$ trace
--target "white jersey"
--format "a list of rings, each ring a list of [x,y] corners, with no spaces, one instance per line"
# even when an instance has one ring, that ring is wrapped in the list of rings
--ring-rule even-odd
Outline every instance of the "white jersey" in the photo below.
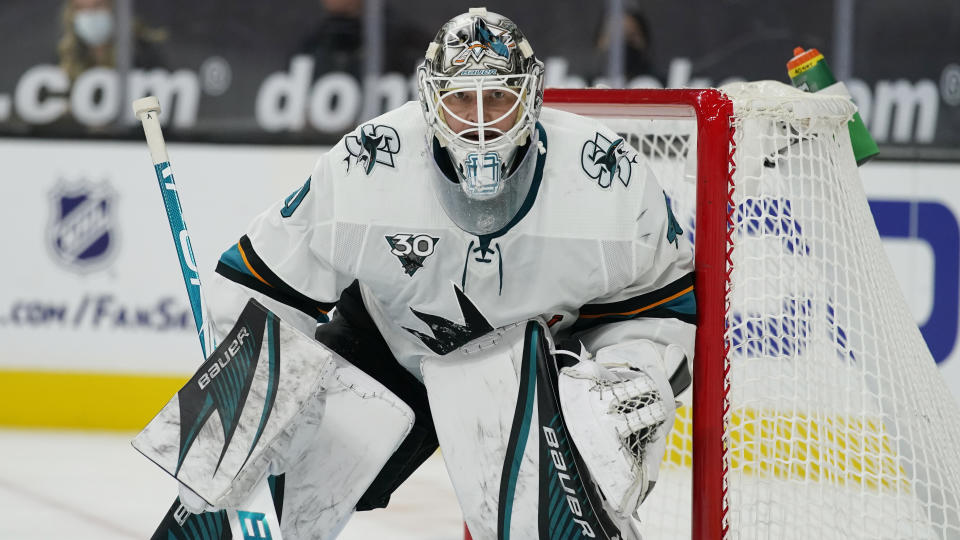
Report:
[[[398,361],[419,379],[420,360],[426,355],[444,354],[494,328],[541,316],[555,332],[572,331],[592,350],[624,339],[645,338],[662,345],[679,344],[692,359],[695,310],[693,297],[692,248],[669,209],[668,201],[643,158],[600,122],[544,107],[538,123],[537,163],[533,185],[518,215],[501,230],[480,237],[461,230],[448,217],[434,193],[432,175],[440,175],[418,102],[411,102],[359,126],[320,158],[309,180],[301,188],[257,217],[239,243],[224,253],[217,270],[224,278],[306,314],[305,332],[314,321],[323,322],[344,289],[358,280],[364,304]],[[235,314],[213,303],[214,317],[229,327]]]

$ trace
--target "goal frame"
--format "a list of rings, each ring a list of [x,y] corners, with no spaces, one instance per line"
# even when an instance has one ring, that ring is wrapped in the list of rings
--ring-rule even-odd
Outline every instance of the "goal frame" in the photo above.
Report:
[[[736,166],[733,159],[735,149],[732,100],[718,89],[545,89],[544,104],[573,112],[604,116],[603,106],[614,104],[620,106],[618,116],[629,116],[632,108],[637,115],[696,118],[696,192],[695,293],[697,300],[696,358],[693,364],[692,403],[692,538],[699,540],[718,540],[725,537],[729,529],[726,473],[728,468],[724,445],[725,422],[730,406],[727,394],[729,371],[729,344],[725,338],[725,325],[729,303],[727,298],[730,282],[732,243],[733,174]]]

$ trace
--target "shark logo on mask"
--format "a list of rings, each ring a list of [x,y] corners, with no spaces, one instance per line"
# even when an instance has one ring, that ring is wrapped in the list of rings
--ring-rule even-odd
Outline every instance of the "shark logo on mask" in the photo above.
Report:
[[[370,175],[377,163],[393,168],[395,167],[394,156],[400,149],[400,141],[396,130],[390,126],[368,124],[361,126],[356,134],[346,137],[345,144],[348,154],[344,159],[347,165],[348,174],[352,164],[362,167],[366,175]]]
[[[478,62],[485,57],[506,62],[510,59],[511,49],[516,47],[512,37],[506,29],[491,25],[478,18],[471,29],[458,31],[458,36],[464,49],[454,57],[452,61],[453,65],[462,65],[472,56],[473,61]]]

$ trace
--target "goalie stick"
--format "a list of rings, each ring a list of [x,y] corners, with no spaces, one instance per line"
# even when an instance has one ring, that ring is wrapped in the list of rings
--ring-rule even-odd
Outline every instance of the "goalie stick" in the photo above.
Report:
[[[250,510],[224,510],[199,514],[190,514],[177,497],[155,532],[152,538],[186,540],[221,540],[255,538],[282,540],[277,508],[282,507],[283,477],[271,477],[255,490],[250,500]],[[158,98],[150,96],[132,102],[134,113],[142,124],[166,210],[169,225],[178,255],[182,274],[189,298],[204,359],[216,348],[212,329],[207,318],[198,269],[183,214],[159,119],[160,107]]]

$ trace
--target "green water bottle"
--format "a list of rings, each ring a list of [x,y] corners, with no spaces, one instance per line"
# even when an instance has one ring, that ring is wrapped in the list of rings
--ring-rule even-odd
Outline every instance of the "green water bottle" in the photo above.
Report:
[[[816,92],[835,85],[842,85],[842,94],[850,95],[842,83],[838,83],[829,68],[822,54],[815,48],[805,50],[801,47],[796,47],[794,51],[794,56],[787,64],[788,73],[792,83],[795,87],[808,92]],[[877,145],[866,128],[858,111],[848,125],[854,156],[858,166],[864,163],[879,153]]]

